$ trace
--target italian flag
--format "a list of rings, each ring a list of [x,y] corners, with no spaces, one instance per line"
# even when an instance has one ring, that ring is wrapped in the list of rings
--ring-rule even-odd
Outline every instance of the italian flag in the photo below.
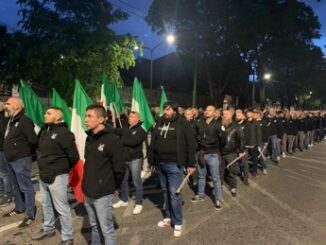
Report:
[[[74,189],[75,198],[80,202],[84,202],[84,196],[82,192],[82,186],[81,188],[83,174],[83,170],[84,152],[86,139],[87,135],[86,136],[85,130],[87,130],[84,120],[85,120],[86,108],[93,103],[92,101],[83,88],[78,80],[76,80],[75,85],[73,101],[72,117],[71,124],[71,130],[75,136],[80,158],[81,158],[71,171],[69,178],[69,185],[73,187]]]
[[[160,108],[159,115],[160,117],[163,116],[164,112],[163,106],[165,102],[166,104],[167,100],[167,97],[164,89],[162,85],[161,87],[162,91],[161,95],[160,104]]]
[[[142,124],[143,129],[147,132],[152,126],[155,122],[152,114],[148,104],[141,84],[136,77],[134,80],[133,87],[133,91],[132,106],[131,110],[139,113]]]
[[[103,107],[107,110],[109,106],[109,109],[111,113],[113,126],[114,128],[116,127],[115,123],[117,122],[115,120],[116,116],[116,112],[114,104],[112,97],[112,93],[108,83],[107,77],[104,71],[102,75],[101,93],[100,102]]]
[[[68,124],[68,128],[71,129],[71,125],[72,113],[71,111],[65,102],[53,87],[52,91],[51,104],[51,106],[56,107],[57,107],[61,108],[63,112],[64,122],[66,122]]]
[[[38,133],[43,125],[43,121],[45,113],[47,109],[47,107],[41,100],[34,92],[30,86],[21,80],[20,82],[19,95],[22,100],[24,104],[24,110],[27,116],[33,121],[35,125],[34,129],[36,133]]]
[[[78,80],[75,81],[75,86],[73,100],[72,118],[71,123],[71,130],[74,134],[76,139],[78,151],[81,159],[84,159],[84,151],[86,139],[87,136],[85,131],[87,130],[85,123],[86,108],[93,103],[92,101],[83,88]]]

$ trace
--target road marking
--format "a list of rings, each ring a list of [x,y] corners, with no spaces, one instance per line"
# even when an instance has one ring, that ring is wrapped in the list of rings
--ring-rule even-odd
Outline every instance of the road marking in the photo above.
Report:
[[[14,228],[19,227],[17,226],[21,223],[20,222],[17,222],[13,223],[0,227],[0,233],[7,231]]]

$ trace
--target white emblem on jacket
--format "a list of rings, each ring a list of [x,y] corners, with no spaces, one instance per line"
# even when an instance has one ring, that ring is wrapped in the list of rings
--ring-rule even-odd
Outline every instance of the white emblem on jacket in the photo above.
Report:
[[[20,122],[16,122],[15,125],[15,127],[18,127],[19,123]]]
[[[104,150],[104,146],[106,146],[102,143],[100,143],[98,147],[98,151],[99,151],[103,152]]]
[[[55,140],[56,136],[57,138],[57,133],[53,133],[51,137],[51,139]]]

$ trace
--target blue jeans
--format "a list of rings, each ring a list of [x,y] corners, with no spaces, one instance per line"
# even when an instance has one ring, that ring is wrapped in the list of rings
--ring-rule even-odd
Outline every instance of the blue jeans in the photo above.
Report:
[[[25,211],[26,217],[29,218],[34,218],[35,214],[35,194],[31,178],[31,174],[32,158],[30,157],[26,157],[9,162],[10,175],[13,185],[13,194],[15,198],[15,209],[19,211]]]
[[[171,219],[173,225],[182,225],[182,198],[181,193],[177,194],[176,191],[181,184],[183,179],[183,173],[182,168],[179,168],[176,163],[167,163],[161,162],[155,165],[157,171],[159,175],[161,187],[163,191],[164,203],[164,208],[163,212],[164,218],[168,218]]]
[[[214,189],[213,193],[214,195],[215,201],[220,201],[221,199],[221,184],[219,168],[220,163],[219,161],[218,154],[214,153],[216,154],[205,154],[204,156],[206,163],[206,165],[199,164],[197,168],[198,172],[198,194],[200,197],[204,197],[205,193],[206,178],[207,172],[207,167],[209,168],[212,178],[214,185]]]
[[[280,149],[279,145],[277,141],[277,135],[273,135],[269,137],[270,143],[271,141],[272,153],[272,160],[277,161],[280,155]]]
[[[141,205],[143,200],[143,186],[141,177],[141,173],[143,162],[143,158],[138,158],[140,159],[135,159],[126,163],[128,167],[125,174],[124,178],[121,184],[121,192],[120,199],[125,202],[129,201],[128,200],[129,194],[129,182],[128,182],[130,174],[131,174],[134,186],[136,190],[136,204]]]
[[[12,190],[12,185],[9,173],[10,169],[9,170],[8,162],[5,157],[3,152],[0,152],[0,193],[10,195]]]
[[[85,207],[87,211],[89,219],[90,224],[92,229],[92,240],[91,245],[97,245],[101,244],[101,235],[103,236],[106,245],[112,245],[116,244],[116,238],[112,213],[113,194],[110,194],[97,199],[85,197]],[[100,233],[101,230],[101,234]]]
[[[53,206],[58,213],[61,227],[61,236],[62,242],[73,238],[73,234],[72,219],[70,207],[67,197],[68,174],[63,174],[55,177],[55,181],[51,184],[44,183],[41,179],[40,182],[41,202],[43,210],[43,227],[44,231],[55,230],[55,219]]]

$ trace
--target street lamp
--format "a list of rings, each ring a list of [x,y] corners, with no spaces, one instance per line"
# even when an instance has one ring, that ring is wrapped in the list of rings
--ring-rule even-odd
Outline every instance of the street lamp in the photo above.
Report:
[[[143,49],[146,49],[150,51],[150,59],[151,57],[150,66],[150,106],[152,103],[152,99],[153,81],[153,54],[155,50],[163,44],[165,43],[172,44],[175,42],[175,37],[173,34],[169,34],[166,38],[166,39],[160,42],[151,48],[150,47],[142,46]],[[135,46],[134,49],[137,50],[140,48],[137,46]]]
[[[265,73],[263,77],[265,81],[266,80],[270,80],[272,76],[272,74],[270,73]]]

